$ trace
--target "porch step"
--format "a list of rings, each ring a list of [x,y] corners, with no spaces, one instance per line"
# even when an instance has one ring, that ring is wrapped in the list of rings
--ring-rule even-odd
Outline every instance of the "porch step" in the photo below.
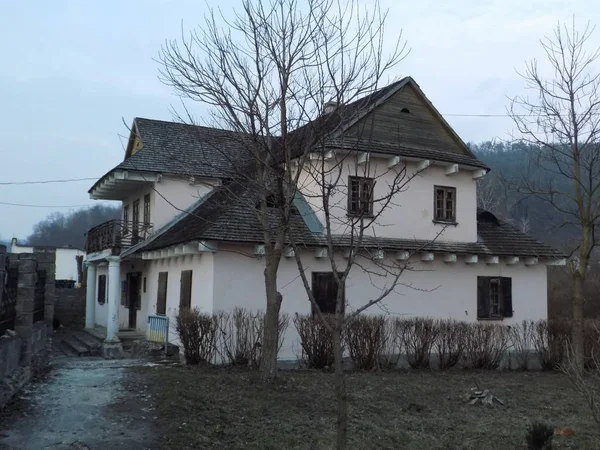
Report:
[[[61,344],[69,350],[66,350],[72,352],[79,356],[90,356],[92,353],[90,349],[73,336],[66,336],[62,339]]]
[[[102,344],[102,340],[91,334],[85,331],[80,331],[73,333],[73,337],[75,337],[80,343],[86,347],[93,353],[99,350]]]

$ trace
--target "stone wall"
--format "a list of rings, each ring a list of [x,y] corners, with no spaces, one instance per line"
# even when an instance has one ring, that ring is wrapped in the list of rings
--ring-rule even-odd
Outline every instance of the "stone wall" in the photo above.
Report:
[[[67,327],[83,327],[85,323],[86,291],[82,288],[55,288],[55,294],[54,315],[59,320],[61,325]]]
[[[7,254],[5,246],[0,246],[0,252],[8,258],[9,266],[18,270],[18,285],[16,293],[10,295],[16,295],[14,330],[8,330],[0,339],[0,409],[4,406],[20,389],[47,366],[51,341],[47,335],[48,330],[53,329],[46,324],[52,323],[54,310],[54,255],[37,253]],[[34,323],[34,315],[36,288],[39,269],[45,270],[47,274],[45,288],[38,299],[43,300],[44,319]],[[48,289],[51,283],[52,288]]]

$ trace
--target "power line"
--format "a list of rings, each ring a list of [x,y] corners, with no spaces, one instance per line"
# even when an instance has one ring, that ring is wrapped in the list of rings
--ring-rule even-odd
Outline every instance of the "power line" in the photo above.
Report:
[[[1,182],[0,181],[0,185],[22,185],[41,184],[60,183],[64,183],[84,181],[98,180],[99,177],[87,177],[85,178],[62,179],[48,180],[43,180],[23,181]]]
[[[0,205],[14,206],[21,207],[46,208],[72,208],[85,207],[89,207],[93,206],[92,204],[74,205],[40,205],[26,204],[14,203],[4,202],[0,202]]]

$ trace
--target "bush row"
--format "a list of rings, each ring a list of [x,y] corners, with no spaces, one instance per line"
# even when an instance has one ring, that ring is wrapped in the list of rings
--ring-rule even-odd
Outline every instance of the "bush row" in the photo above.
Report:
[[[242,308],[236,308],[231,312],[220,311],[212,315],[203,312],[197,308],[191,309],[181,309],[175,319],[175,330],[183,347],[186,363],[192,365],[212,363],[218,359],[221,363],[237,366],[259,368],[261,354],[261,341],[263,337],[264,323],[264,313],[260,311],[253,312]],[[279,350],[283,344],[285,333],[289,324],[289,317],[283,313],[279,319],[278,333],[279,337]]]
[[[552,320],[526,321],[512,326],[482,322],[470,323],[447,319],[413,318],[392,318],[386,316],[360,315],[350,321],[345,328],[343,339],[345,353],[352,361],[354,368],[361,370],[375,370],[397,368],[401,355],[405,355],[408,365],[413,368],[431,368],[448,369],[458,366],[475,369],[498,369],[507,353],[518,369],[529,370],[532,359],[537,358],[543,370],[553,370],[566,360],[566,348],[571,332],[571,326],[568,320]],[[257,368],[260,362],[264,324],[264,313],[237,308],[230,312],[218,312],[210,316],[197,309],[181,310],[175,321],[175,329],[183,347],[187,364],[212,363],[218,361],[229,365]],[[316,316],[295,314],[293,322],[300,339],[299,358],[305,367],[320,369],[333,365],[333,341],[330,329]],[[600,356],[598,324],[588,320],[585,327],[585,354],[587,360]],[[289,325],[289,316],[282,314],[279,321],[279,347],[283,345],[285,333]],[[334,316],[323,318],[333,326]]]
[[[431,368],[434,354],[437,368],[448,369],[457,366],[474,369],[498,369],[506,355],[514,359],[516,367],[523,370],[529,370],[532,359],[537,358],[543,370],[552,370],[566,362],[566,347],[571,331],[570,323],[565,320],[551,320],[527,321],[511,326],[485,322],[469,323],[446,319],[410,318],[394,318],[364,315],[354,318],[345,329],[344,342],[346,353],[352,361],[354,368],[361,370],[373,370],[397,367],[401,355],[405,355],[408,365],[413,368]],[[326,368],[334,361],[331,335],[319,320],[311,316],[296,315],[294,322],[300,337],[302,350],[301,359],[306,366],[312,368]],[[585,360],[591,363],[593,356],[600,357],[597,322],[587,321],[585,329]]]

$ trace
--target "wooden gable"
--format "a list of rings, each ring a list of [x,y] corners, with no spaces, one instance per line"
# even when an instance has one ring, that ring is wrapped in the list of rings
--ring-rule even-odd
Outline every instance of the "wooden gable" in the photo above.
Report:
[[[394,143],[402,146],[444,151],[470,155],[469,151],[463,143],[439,114],[418,88],[411,83],[407,83],[400,89],[349,128],[346,134],[364,140],[373,140]]]
[[[129,158],[143,148],[143,143],[140,136],[136,126],[135,120],[131,128],[125,159]]]

